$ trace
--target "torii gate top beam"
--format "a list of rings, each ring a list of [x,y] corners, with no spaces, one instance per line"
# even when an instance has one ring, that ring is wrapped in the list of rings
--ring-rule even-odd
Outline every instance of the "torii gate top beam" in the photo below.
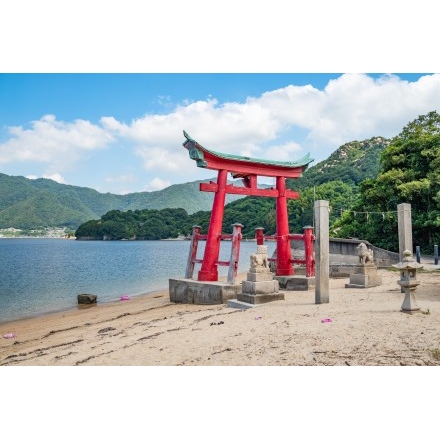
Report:
[[[314,159],[307,155],[298,161],[292,162],[273,161],[242,156],[219,153],[201,146],[198,142],[193,139],[183,130],[186,141],[182,144],[189,152],[190,158],[196,161],[198,167],[219,170],[223,169],[229,171],[234,178],[248,178],[254,175],[271,177],[300,178],[303,172]]]

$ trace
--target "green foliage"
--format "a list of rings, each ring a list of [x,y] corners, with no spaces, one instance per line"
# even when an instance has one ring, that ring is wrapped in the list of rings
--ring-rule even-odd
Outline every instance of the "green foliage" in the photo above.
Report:
[[[422,252],[431,252],[433,245],[440,241],[440,115],[433,111],[416,119],[403,128],[402,132],[394,138],[388,147],[384,149],[380,157],[381,169],[376,178],[367,179],[359,184],[359,196],[352,208],[353,212],[375,213],[376,221],[371,214],[369,219],[346,215],[333,225],[338,237],[356,236],[390,250],[398,251],[397,205],[403,203],[411,204],[413,235],[413,244],[421,247]],[[377,216],[383,217],[377,221]]]
[[[104,215],[98,220],[91,220],[81,225],[76,231],[75,236],[80,239],[105,240],[157,240],[167,238],[175,238],[181,235],[187,235],[191,233],[192,225],[191,218],[184,209],[180,208],[175,209],[171,208],[161,210],[139,210],[123,212],[119,210],[114,210],[110,211]]]
[[[354,141],[341,146],[329,158],[306,170],[300,179],[288,179],[287,187],[299,193],[299,200],[288,200],[289,229],[291,233],[302,233],[304,226],[314,225],[314,200],[328,200],[330,205],[330,235],[336,237],[355,237],[370,241],[377,246],[396,251],[398,247],[397,204],[410,203],[412,207],[413,243],[430,252],[432,244],[440,242],[440,116],[434,111],[410,123],[392,140],[376,137],[361,142]],[[193,225],[199,225],[203,234],[207,233],[210,220],[213,194],[199,191],[199,182],[171,186],[161,191],[123,195],[102,194],[90,189],[58,184],[48,179],[31,180],[20,177],[11,177],[0,174],[0,228],[13,227],[32,228],[56,225],[76,229],[76,238],[104,240],[154,240],[190,234]],[[232,223],[243,223],[243,236],[249,238],[254,237],[256,228],[263,227],[266,235],[276,234],[276,202],[275,198],[231,196],[227,195],[222,233],[232,233]]]
[[[352,186],[356,186],[361,182],[367,178],[375,178],[380,169],[380,153],[390,144],[390,140],[380,137],[375,137],[370,139],[362,141],[353,141],[345,144],[340,147],[325,160],[306,170],[300,179],[290,179],[287,183],[288,187],[295,190],[310,188],[321,185],[328,182],[339,180]]]
[[[179,235],[190,235],[194,225],[200,226],[202,234],[207,234],[211,215],[211,211],[202,211],[189,215],[182,209],[168,209],[161,210],[139,210],[123,212],[118,210],[109,211],[98,220],[89,221],[81,225],[76,232],[76,237],[81,239],[112,240],[154,240],[177,237]],[[225,206],[222,230],[223,234],[231,234],[233,223],[241,223],[243,227],[243,237],[248,238],[254,238],[256,228],[263,227],[266,235],[272,235],[276,233],[276,203],[273,198],[253,197],[246,197]],[[304,226],[313,224],[313,214],[314,198],[329,200],[335,209],[331,216],[335,217],[340,209],[353,201],[354,197],[354,187],[340,181],[326,183],[315,188],[308,189],[301,192],[299,200],[292,200],[288,201],[289,229],[292,233],[302,233]]]
[[[93,219],[98,219],[107,212],[113,210],[119,210],[124,211],[142,209],[184,208],[189,213],[210,209],[212,204],[212,193],[199,192],[199,182],[193,182],[171,186],[160,191],[135,193],[125,195],[103,194],[89,188],[60,184],[49,179],[39,179],[33,180],[22,177],[10,176],[0,173],[0,229],[13,227],[23,229],[34,229],[48,227],[67,227],[75,229],[84,222]],[[228,195],[227,202],[242,198],[242,196]]]
[[[302,233],[304,226],[313,225],[314,200],[328,200],[331,206],[330,221],[337,220],[342,212],[355,202],[358,191],[358,183],[369,177],[374,177],[380,165],[379,159],[380,153],[388,144],[388,140],[379,137],[361,142],[352,142],[342,146],[326,160],[315,166],[306,170],[301,178],[287,180],[287,186],[300,194],[299,200],[288,200],[289,229],[291,233]],[[189,235],[194,225],[200,226],[202,234],[207,234],[211,215],[211,211],[201,210],[188,215],[185,211],[144,209],[132,212],[110,211],[98,221],[88,222],[78,228],[76,236],[100,239],[156,239],[172,237],[180,234]],[[230,202],[225,206],[222,231],[225,235],[231,233],[233,223],[243,224],[243,237],[254,238],[256,228],[263,227],[266,235],[276,235],[276,202],[275,198],[257,197],[243,197]],[[209,196],[209,209],[211,208],[213,197],[211,193],[201,193]]]

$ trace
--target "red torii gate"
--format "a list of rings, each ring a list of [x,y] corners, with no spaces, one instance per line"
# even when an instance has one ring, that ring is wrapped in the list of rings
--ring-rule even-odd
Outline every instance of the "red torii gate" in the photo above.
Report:
[[[220,239],[223,221],[226,194],[235,194],[253,196],[272,197],[276,198],[277,269],[275,273],[279,276],[293,275],[288,221],[287,200],[300,198],[298,193],[287,188],[285,178],[299,178],[310,162],[314,160],[308,155],[296,162],[271,161],[235,155],[222,154],[208,149],[202,146],[183,131],[186,141],[182,144],[189,152],[190,158],[196,161],[198,167],[216,170],[218,171],[217,183],[213,182],[200,184],[200,191],[215,192],[210,221],[202,264],[198,277],[198,281],[218,281],[218,270],[217,265],[220,249]],[[257,187],[257,176],[276,177],[276,188],[264,189]],[[241,178],[245,187],[237,187],[232,184],[227,184],[227,175],[229,171],[233,178]]]

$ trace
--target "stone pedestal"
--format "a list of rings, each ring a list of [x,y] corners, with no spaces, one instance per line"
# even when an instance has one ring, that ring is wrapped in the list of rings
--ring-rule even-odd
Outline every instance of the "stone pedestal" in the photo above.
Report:
[[[400,278],[397,282],[401,287],[402,292],[405,293],[404,300],[401,307],[401,312],[410,313],[420,312],[420,308],[416,302],[415,291],[420,282],[417,279],[417,269],[424,266],[414,261],[412,257],[412,252],[406,249],[403,253],[404,256],[401,262],[393,266],[398,268],[400,272]]]
[[[242,282],[242,292],[237,294],[237,299],[228,301],[228,307],[245,308],[254,306],[277,300],[284,300],[284,293],[280,293],[278,280],[273,279],[273,275],[268,265],[267,256],[267,246],[259,245],[257,248],[257,254],[251,254],[251,266],[247,274],[247,280]]]
[[[219,304],[225,304],[229,300],[237,298],[237,293],[241,291],[241,285],[218,282],[203,282],[195,280],[185,279],[169,279],[169,296],[171,302],[189,304],[198,304],[202,305]]]
[[[409,313],[420,312],[420,308],[417,303],[416,300],[415,293],[415,289],[416,285],[412,286],[412,288],[405,288],[407,287],[398,282],[403,288],[405,292],[405,295],[404,300],[401,306],[401,311],[404,312]]]
[[[361,263],[357,265],[352,274],[350,274],[350,283],[345,285],[346,288],[366,288],[371,287],[378,286],[382,284],[382,275],[377,273],[377,269],[373,263]]]

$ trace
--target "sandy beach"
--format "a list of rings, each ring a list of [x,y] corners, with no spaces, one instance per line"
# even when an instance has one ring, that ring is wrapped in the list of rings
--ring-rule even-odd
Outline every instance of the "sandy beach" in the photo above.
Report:
[[[330,303],[315,305],[315,291],[285,291],[285,300],[270,302],[258,307],[243,310],[221,305],[176,304],[171,302],[167,291],[133,298],[129,300],[88,306],[64,312],[12,322],[0,325],[0,366],[435,366],[440,364],[440,271],[421,271],[416,275],[420,283],[415,293],[420,312],[410,314],[400,311],[404,296],[398,284],[398,272],[381,269],[382,285],[369,288],[345,288],[349,278],[330,278]],[[4,335],[16,335],[8,340]]]
[[[315,305],[315,291],[290,291],[285,293],[285,299],[243,310],[220,305],[171,304],[167,291],[143,296],[0,325],[0,364],[3,368],[0,408],[5,417],[2,432],[12,439],[18,433],[33,439],[38,428],[45,438],[58,439],[63,428],[68,430],[68,438],[89,435],[108,438],[137,437],[151,433],[158,438],[184,437],[221,439],[234,436],[258,439],[293,437],[349,439],[377,437],[394,438],[435,437],[437,416],[435,397],[440,390],[436,366],[440,365],[440,270],[419,272],[416,297],[420,312],[409,314],[400,311],[404,296],[397,283],[398,273],[381,269],[382,285],[366,289],[345,288],[348,278],[330,279],[330,303]],[[15,333],[15,338],[3,338],[7,333]],[[435,366],[422,370],[417,366]]]

